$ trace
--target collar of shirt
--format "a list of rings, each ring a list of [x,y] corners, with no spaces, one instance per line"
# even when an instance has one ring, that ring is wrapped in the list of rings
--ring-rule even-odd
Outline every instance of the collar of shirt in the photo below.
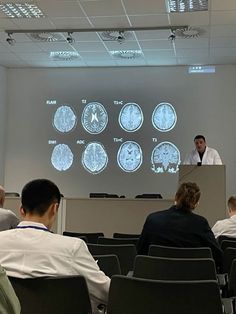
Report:
[[[49,230],[44,224],[36,222],[30,221],[21,221],[17,226],[17,228],[21,229],[22,227],[22,229],[29,228],[37,229],[46,231],[50,231]]]
[[[229,218],[236,221],[236,213],[235,215],[233,215]]]

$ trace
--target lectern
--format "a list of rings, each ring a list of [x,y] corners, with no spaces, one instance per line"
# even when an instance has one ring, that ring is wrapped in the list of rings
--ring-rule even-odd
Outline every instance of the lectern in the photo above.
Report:
[[[194,165],[179,165],[179,183],[188,182],[193,182],[197,183],[200,188],[201,192],[201,196],[199,205],[194,212],[205,217],[208,221],[211,227],[218,220],[226,218],[226,192],[225,165],[204,165],[200,166]]]

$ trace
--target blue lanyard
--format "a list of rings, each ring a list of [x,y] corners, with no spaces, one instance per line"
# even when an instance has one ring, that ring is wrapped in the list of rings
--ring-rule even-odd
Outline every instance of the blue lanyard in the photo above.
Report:
[[[29,228],[34,229],[41,230],[49,232],[51,232],[48,228],[44,227],[46,228],[35,226],[18,226],[15,228],[20,229],[25,229]]]

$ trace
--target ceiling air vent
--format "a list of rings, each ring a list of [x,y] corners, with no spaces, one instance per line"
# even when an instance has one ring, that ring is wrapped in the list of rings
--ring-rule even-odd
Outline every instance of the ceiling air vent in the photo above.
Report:
[[[62,35],[59,34],[61,33],[45,32],[34,32],[36,33],[31,33],[27,36],[31,39],[38,42],[50,42],[65,41],[65,40]]]

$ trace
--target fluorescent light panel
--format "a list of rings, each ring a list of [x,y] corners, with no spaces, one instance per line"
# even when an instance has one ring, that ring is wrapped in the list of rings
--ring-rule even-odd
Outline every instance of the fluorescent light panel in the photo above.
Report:
[[[215,73],[215,66],[203,66],[197,65],[199,66],[189,66],[188,72],[189,74],[198,73]]]
[[[36,4],[32,3],[0,3],[0,9],[7,17],[12,18],[41,18],[45,17],[45,16],[41,10]]]
[[[117,58],[132,59],[142,56],[143,54],[141,50],[112,50],[114,51],[109,51],[111,55]]]
[[[51,52],[50,53],[50,58],[54,59],[52,60],[65,61],[69,61],[77,59],[80,57],[79,53],[75,51],[53,51]]]
[[[208,0],[168,0],[168,3],[170,12],[188,12],[203,11],[207,11],[208,9]]]

